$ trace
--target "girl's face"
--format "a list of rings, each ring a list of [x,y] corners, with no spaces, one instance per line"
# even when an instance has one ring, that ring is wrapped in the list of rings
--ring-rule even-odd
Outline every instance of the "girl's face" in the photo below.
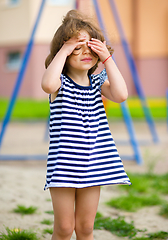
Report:
[[[72,71],[78,70],[85,71],[90,69],[96,64],[98,60],[98,56],[94,55],[96,54],[93,55],[91,50],[88,46],[88,41],[90,41],[90,36],[87,31],[83,30],[81,30],[80,33],[81,36],[86,36],[85,40],[83,40],[81,41],[86,43],[85,44],[75,48],[71,55],[68,58],[67,62],[67,66],[68,70],[74,70]]]

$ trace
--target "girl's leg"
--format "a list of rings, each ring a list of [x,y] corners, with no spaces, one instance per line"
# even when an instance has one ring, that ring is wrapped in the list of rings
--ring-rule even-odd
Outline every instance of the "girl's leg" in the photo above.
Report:
[[[100,193],[100,187],[98,186],[96,187],[92,187],[80,189],[76,189],[76,195],[75,214],[75,230],[77,238],[77,240],[93,240],[93,233],[94,221],[96,214],[99,201]]]
[[[60,188],[54,187],[56,188],[50,188],[50,192],[52,200],[53,207],[54,213],[54,229],[53,233],[52,240],[70,240],[72,234],[74,230],[75,223],[74,214],[75,191],[75,188]]]

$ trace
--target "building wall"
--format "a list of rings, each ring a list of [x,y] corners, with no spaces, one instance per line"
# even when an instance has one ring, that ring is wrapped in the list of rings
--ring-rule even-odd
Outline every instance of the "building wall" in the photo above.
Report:
[[[59,3],[60,1],[60,5],[53,5],[49,4],[47,0],[46,1],[46,2],[42,17],[39,24],[35,38],[35,41],[38,43],[42,43],[49,44],[51,41],[55,32],[57,29],[61,24],[63,18],[69,10],[74,8],[75,4],[75,0],[68,0],[69,4],[67,5],[61,5],[61,1],[57,0]],[[34,23],[35,19],[39,6],[37,5],[40,5],[36,3],[36,10],[34,0],[31,0],[31,4],[32,14],[34,10],[34,13],[32,18],[32,24]],[[39,0],[37,1],[41,2],[41,0]]]
[[[44,70],[44,62],[46,57],[48,53],[48,45],[43,44],[36,44],[33,48],[29,61],[20,89],[19,95],[20,97],[29,98],[44,98],[47,96],[46,95],[41,88],[41,81]],[[6,61],[5,57],[8,53],[9,52],[18,50],[24,53],[25,49],[25,46],[21,45],[16,45],[18,46],[11,47],[7,46],[7,47],[0,48],[0,74],[1,72],[0,79],[0,96],[3,97],[10,97],[16,84],[16,80],[18,76],[18,71],[12,70],[14,71],[10,71],[6,69],[5,64],[6,66]]]
[[[20,0],[20,3],[14,7],[10,7],[10,6],[6,4],[7,0],[0,0],[0,46],[14,45],[23,44],[27,44],[37,16],[41,2],[41,0]],[[67,5],[61,4],[55,5],[49,4],[50,0],[46,0],[45,6],[38,27],[35,37],[35,42],[40,43],[44,43],[49,44],[54,33],[61,23],[63,17],[69,10],[74,8],[75,0],[67,0]],[[60,3],[61,1],[56,0]]]
[[[7,0],[0,0],[0,46],[9,46],[13,45],[26,43],[29,38],[30,34],[30,6],[30,0],[28,1],[21,1],[18,5],[14,7],[10,7],[10,6],[6,4]]]
[[[168,1],[162,0],[156,0],[152,1],[138,0],[135,7],[136,15],[136,26],[137,24],[136,32],[136,36],[134,42],[134,54],[137,64],[138,69],[141,79],[145,94],[149,96],[166,96],[166,89],[168,89]]]
[[[136,12],[136,23],[137,27],[136,34],[136,43],[134,52],[137,57],[149,58],[156,57],[167,57],[168,55],[168,1],[166,0],[149,0],[147,1],[143,0],[134,1],[136,2],[135,10]]]

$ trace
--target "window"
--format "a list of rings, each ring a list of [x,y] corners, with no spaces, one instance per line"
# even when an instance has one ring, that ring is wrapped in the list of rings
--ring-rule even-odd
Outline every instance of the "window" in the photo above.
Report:
[[[48,3],[51,5],[60,6],[64,6],[69,5],[74,3],[74,0],[48,0]]]
[[[14,52],[11,52],[7,54],[7,61],[6,65],[7,69],[11,71],[15,70],[15,71],[19,70],[21,66],[22,58],[21,53],[18,51]]]
[[[21,0],[6,0],[6,2],[7,6],[12,7],[18,6],[19,5]]]

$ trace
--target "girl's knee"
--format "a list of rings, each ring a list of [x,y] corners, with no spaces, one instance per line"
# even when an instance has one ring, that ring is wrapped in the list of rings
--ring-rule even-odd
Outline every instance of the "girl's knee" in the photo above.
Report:
[[[93,232],[93,225],[91,222],[90,224],[88,220],[87,222],[80,223],[76,223],[75,227],[75,231],[77,236],[88,236],[92,234]]]
[[[74,226],[75,225],[71,224],[63,223],[65,224],[57,225],[57,223],[55,227],[54,225],[54,234],[58,235],[56,236],[66,237],[71,236],[74,230]]]

